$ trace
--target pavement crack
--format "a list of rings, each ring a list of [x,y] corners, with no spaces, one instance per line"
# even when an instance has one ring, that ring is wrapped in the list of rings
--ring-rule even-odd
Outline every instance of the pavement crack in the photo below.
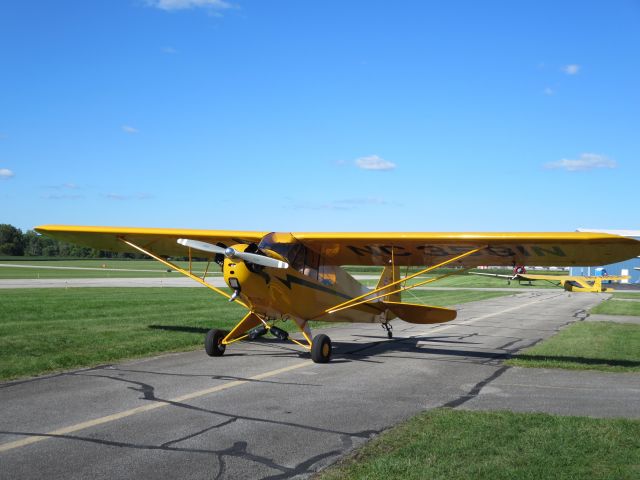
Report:
[[[221,428],[237,421],[237,418],[231,418],[220,423],[213,425],[201,430],[174,440],[169,441],[162,444],[161,443],[161,447],[167,447],[172,445],[198,436],[215,429]]]
[[[511,367],[507,366],[503,366],[498,369],[494,371],[492,375],[474,385],[468,393],[461,396],[456,399],[446,403],[442,406],[444,407],[455,408],[469,401],[477,396],[482,389],[484,387],[498,378],[507,371]]]

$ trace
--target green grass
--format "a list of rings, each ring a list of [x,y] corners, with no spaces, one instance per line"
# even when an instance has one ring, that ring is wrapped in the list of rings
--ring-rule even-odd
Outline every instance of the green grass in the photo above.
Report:
[[[315,478],[319,480],[358,479],[414,480],[431,479],[489,479],[493,480],[532,479],[640,479],[640,420],[602,419],[502,412],[475,412],[446,409],[435,409],[421,414],[375,438],[346,459],[322,472]]]
[[[167,272],[167,267],[154,260],[98,259],[87,259],[75,260],[63,259],[55,260],[47,259],[43,260],[36,257],[11,257],[10,260],[0,261],[3,265],[16,265],[11,267],[0,266],[0,279],[53,279],[76,278],[177,278],[181,275],[176,272]],[[467,288],[530,288],[530,286],[516,282],[507,283],[507,279],[465,274],[452,276],[425,286]],[[344,268],[352,275],[380,275],[381,267],[369,266],[348,266]],[[436,269],[431,276],[427,275],[419,277],[417,281],[456,271],[452,269]],[[62,270],[42,268],[49,266],[57,267],[96,268],[100,270]],[[194,262],[192,267],[195,273],[203,273],[207,262]],[[556,288],[548,282],[538,282],[533,284],[537,288]],[[212,265],[209,270],[212,275],[220,275],[220,268],[216,265]],[[511,270],[492,270],[491,273],[511,274]],[[181,268],[188,268],[188,262],[175,262]],[[368,280],[363,283],[371,286],[376,284],[377,280]],[[419,267],[413,267],[408,270],[409,274],[419,271]],[[23,268],[18,265],[26,265],[39,268]],[[550,274],[563,272],[542,272]],[[406,270],[402,269],[403,275]]]
[[[39,260],[25,256],[25,260],[0,261],[1,264],[10,266],[0,266],[0,279],[46,279],[69,278],[155,278],[159,277],[172,278],[181,277],[178,272],[167,272],[167,267],[154,260],[89,259],[85,260]],[[192,268],[195,273],[203,273],[206,267],[206,262],[193,262]],[[208,271],[214,275],[220,275],[220,269],[216,264],[211,264]],[[63,270],[43,268],[41,267],[69,267],[78,268],[78,270]],[[175,262],[179,267],[188,268],[188,262]],[[19,265],[27,266],[35,268],[24,268]],[[95,268],[100,270],[88,270]]]
[[[601,322],[581,322],[573,324],[547,340],[519,354],[505,363],[513,366],[543,368],[563,368],[567,369],[640,372],[640,325],[625,323]]]
[[[616,292],[612,293],[613,298],[618,299],[622,298],[623,299],[634,299],[640,301],[640,291],[636,292],[638,293],[632,292]]]
[[[155,288],[133,289],[109,288],[79,288],[75,289],[0,289],[0,378],[5,379],[76,367],[93,365],[125,358],[138,357],[163,352],[190,349],[201,346],[204,332],[213,327],[228,328],[243,315],[244,309],[201,288]]]
[[[621,315],[640,316],[640,295],[633,297],[622,296],[622,294],[614,294],[614,297],[603,302],[598,305],[591,310],[591,313],[598,314]],[[629,298],[635,298],[639,301],[632,301],[616,300],[622,298],[622,299]]]
[[[561,288],[546,281],[533,282],[531,285],[527,282],[521,283],[517,281],[512,281],[508,283],[506,278],[492,277],[468,274],[455,274],[437,281],[424,285],[425,288],[434,287],[473,288],[508,288],[519,289],[542,288]],[[443,274],[427,274],[416,277],[408,282],[412,284],[420,282]],[[376,286],[377,280],[372,279],[363,281],[363,283],[369,286]]]
[[[420,290],[411,290],[402,294],[402,301],[409,303],[427,304],[438,306],[452,306],[458,304],[489,299],[513,294],[512,292],[490,291],[480,291],[471,289],[465,290],[434,290],[430,291]]]
[[[71,289],[0,289],[0,379],[7,379],[84,366],[88,366],[165,352],[202,348],[203,336],[210,328],[230,329],[244,315],[245,309],[202,288],[75,288]],[[498,292],[443,292],[430,292],[428,300],[431,304],[442,306],[494,297]],[[298,330],[290,321],[283,326],[291,330]],[[314,323],[313,327],[330,325],[326,323]]]

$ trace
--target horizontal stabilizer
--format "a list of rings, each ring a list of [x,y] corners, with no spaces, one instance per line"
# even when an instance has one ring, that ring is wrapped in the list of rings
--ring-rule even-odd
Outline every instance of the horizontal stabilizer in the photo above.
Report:
[[[410,323],[421,324],[444,323],[455,319],[457,315],[457,310],[440,307],[424,305],[396,302],[380,302],[399,318]]]

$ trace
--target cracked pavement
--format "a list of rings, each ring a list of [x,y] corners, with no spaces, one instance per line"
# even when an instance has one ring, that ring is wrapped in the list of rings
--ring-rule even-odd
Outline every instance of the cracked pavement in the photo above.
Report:
[[[640,374],[510,368],[501,364],[510,354],[548,337],[567,324],[587,318],[586,311],[603,299],[605,295],[530,291],[461,306],[456,321],[438,325],[414,325],[394,321],[394,339],[389,341],[380,325],[349,325],[326,329],[335,346],[331,364],[314,364],[296,345],[270,340],[233,344],[222,358],[209,358],[201,351],[174,354],[0,384],[0,479],[51,478],[114,478],[255,479],[304,478],[332,463],[379,432],[423,410],[441,406],[480,410],[503,409],[575,415],[640,418]]]

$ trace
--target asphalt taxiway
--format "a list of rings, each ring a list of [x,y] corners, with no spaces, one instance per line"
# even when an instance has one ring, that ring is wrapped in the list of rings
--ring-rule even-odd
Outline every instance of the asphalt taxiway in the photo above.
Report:
[[[209,358],[201,351],[175,354],[0,384],[0,477],[5,479],[40,478],[60,479],[91,478],[235,478],[302,478],[314,473],[381,431],[422,410],[445,405],[456,408],[536,411],[574,415],[640,418],[640,374],[628,374],[509,368],[501,363],[510,354],[550,336],[569,323],[587,318],[587,311],[604,297],[597,294],[574,294],[554,290],[543,292],[528,292],[461,305],[457,320],[446,324],[425,326],[396,322],[392,341],[378,325],[347,325],[326,330],[334,342],[334,356],[330,364],[314,364],[300,349],[288,343],[265,340],[231,345],[223,358]]]

